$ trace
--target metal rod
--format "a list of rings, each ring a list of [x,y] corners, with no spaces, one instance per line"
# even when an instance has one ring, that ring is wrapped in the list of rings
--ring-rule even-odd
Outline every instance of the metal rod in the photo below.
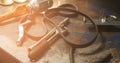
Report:
[[[30,51],[40,44],[40,42],[44,41],[42,40],[47,40],[49,38],[55,33],[56,29],[56,27],[55,27],[42,38],[36,43],[30,46],[28,49]],[[66,18],[57,25],[59,26],[68,21],[69,18]]]

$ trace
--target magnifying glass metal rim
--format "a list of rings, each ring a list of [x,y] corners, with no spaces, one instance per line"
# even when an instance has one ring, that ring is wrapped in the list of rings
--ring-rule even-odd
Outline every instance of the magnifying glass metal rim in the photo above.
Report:
[[[65,41],[67,43],[73,47],[79,48],[83,48],[88,46],[92,44],[94,42],[95,42],[96,39],[98,35],[98,29],[96,24],[95,24],[93,19],[89,16],[84,13],[74,10],[65,8],[52,8],[54,9],[50,9],[45,12],[44,17],[50,21],[53,25],[55,25],[59,32],[59,33]],[[78,44],[80,45],[76,44],[72,44],[74,43],[67,39],[66,38],[61,32],[60,29],[57,25],[57,24],[54,23],[53,20],[51,20],[47,15],[46,17],[47,12],[51,12],[49,11],[55,11],[53,12],[58,11],[63,11],[74,12],[74,13],[82,15],[89,19],[95,28],[96,33],[95,34],[94,38],[88,42],[84,44]],[[68,17],[69,17],[69,16],[68,15]]]

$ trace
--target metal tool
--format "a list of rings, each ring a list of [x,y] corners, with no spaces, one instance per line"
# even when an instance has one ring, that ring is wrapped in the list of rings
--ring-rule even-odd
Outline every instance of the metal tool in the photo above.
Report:
[[[55,41],[53,41],[57,38],[55,37],[58,37],[59,33],[57,29],[56,28],[55,26],[53,29],[42,38],[36,43],[29,47],[28,50],[28,57],[29,57],[31,61],[35,61],[42,57],[50,48],[51,46]],[[67,22],[69,18],[65,18],[63,21],[58,24],[58,25],[61,29],[61,32],[64,33],[65,33],[66,29],[64,27],[64,23],[66,23]]]
[[[31,25],[29,24],[33,23],[33,20],[29,18],[36,18],[34,17],[33,16],[35,12],[33,12],[34,10],[32,9],[36,9],[34,8],[39,7],[37,0],[33,0],[29,1],[29,2],[26,6],[30,7],[29,11],[27,15],[28,16],[23,17],[20,21],[21,22],[19,26],[19,36],[17,40],[17,44],[16,42],[17,46],[22,46],[23,43],[25,38],[24,35],[25,37],[25,28],[23,28],[27,25]],[[24,22],[22,22],[23,20]],[[24,20],[25,20],[26,21],[24,21]]]
[[[43,36],[36,37],[32,35],[31,36],[28,32],[27,34],[28,30],[27,29],[34,25],[36,16],[38,16],[42,15],[37,12],[42,12],[38,10],[42,8],[39,8],[41,6],[38,6],[42,4],[39,4],[37,0],[31,0],[31,2],[30,0],[28,4],[25,5],[29,7],[30,7],[29,11],[27,15],[22,17],[20,20],[19,30],[19,34],[16,44],[17,42],[17,46],[22,46],[24,42],[25,38],[26,35],[28,37],[33,40],[35,39],[33,38],[37,38],[35,40],[38,39],[39,39]],[[45,3],[48,1],[43,2]],[[42,5],[42,7],[43,7],[43,6]],[[42,9],[42,10],[43,10],[44,9]]]
[[[19,36],[16,43],[18,47],[19,46],[22,46],[23,43],[25,38],[25,31],[24,26],[31,23],[31,20],[29,20],[25,21],[25,22],[20,24],[18,30],[19,28]]]

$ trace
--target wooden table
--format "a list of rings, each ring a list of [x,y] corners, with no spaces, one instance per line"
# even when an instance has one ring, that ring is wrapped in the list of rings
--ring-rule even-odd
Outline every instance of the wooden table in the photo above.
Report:
[[[18,47],[16,44],[16,41],[18,37],[18,28],[19,22],[15,22],[15,23],[8,24],[3,26],[0,26],[0,47],[4,49],[4,50],[8,52],[15,57],[21,61],[21,62],[26,63],[33,63],[35,62],[31,62],[28,57],[28,52],[27,48],[34,43],[36,42],[29,39],[27,39],[22,47]],[[36,62],[34,63],[69,63],[69,46],[65,43],[63,39],[58,39],[57,43],[55,43],[43,58]],[[91,56],[87,57],[89,56],[81,56],[80,57],[79,52],[84,53],[82,52],[87,52],[87,50],[94,50],[99,47],[100,46],[96,46],[96,44],[99,44],[100,45],[99,41],[98,43],[94,44],[86,49],[78,49],[78,50],[75,55],[76,57],[76,63],[85,63],[85,61],[88,61]],[[23,5],[21,4],[14,4],[10,6],[0,6],[0,15],[3,15],[13,11],[14,9],[15,8],[20,5]],[[34,26],[34,27],[31,31],[32,33],[36,35],[40,35],[44,33],[44,30],[42,26],[41,28],[41,25],[39,24],[41,24],[39,20],[38,20],[36,24],[36,26]],[[92,14],[96,16],[98,14],[96,14],[92,12],[87,12],[85,9],[85,12],[90,13],[92,16]],[[79,6],[80,10],[84,11],[84,10],[80,8],[84,8],[84,6],[82,7],[83,6]],[[101,56],[101,54],[97,54],[100,56]],[[89,48],[93,48],[94,49],[89,49]],[[78,4],[78,3],[79,2],[75,3]],[[40,32],[42,33],[39,33]],[[95,49],[94,48],[95,46]]]

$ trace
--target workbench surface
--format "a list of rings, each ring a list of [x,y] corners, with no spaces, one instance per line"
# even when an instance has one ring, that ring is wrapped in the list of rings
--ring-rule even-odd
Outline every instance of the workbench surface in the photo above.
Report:
[[[62,38],[58,40],[57,39],[57,43],[55,43],[42,59],[41,59],[36,62],[31,62],[28,57],[28,47],[34,43],[36,42],[30,39],[26,39],[22,47],[18,47],[16,44],[16,43],[18,36],[18,25],[21,23],[17,22],[14,22],[16,23],[11,23],[6,25],[0,26],[0,47],[4,49],[4,50],[8,52],[15,57],[21,61],[21,62],[26,63],[70,63],[69,60],[69,50],[70,46],[64,42],[64,40]],[[112,51],[110,50],[105,50],[101,53],[98,53],[93,55],[85,56],[80,54],[88,53],[92,53],[90,52],[94,51],[101,46],[101,41],[96,41],[95,43],[90,46],[86,48],[82,48],[78,49],[77,50],[75,54],[75,58],[76,56],[75,61],[77,63],[89,63],[93,60],[94,63],[94,61],[93,59],[97,59],[95,60],[96,61],[99,60],[100,58],[104,58],[105,55],[110,54],[108,53]],[[13,11],[16,6],[17,8],[17,5],[19,6],[19,4],[18,4],[14,4],[14,5],[3,7],[4,6],[0,6],[0,16],[8,13],[9,12],[7,11],[12,12],[12,9]],[[40,22],[40,20],[35,27],[34,25],[34,27],[32,31],[31,30],[32,34],[39,35],[44,34],[44,29],[41,27]],[[96,16],[96,15],[98,15],[93,12],[88,12],[86,13],[93,14]],[[112,36],[112,35],[113,34],[109,35]],[[109,34],[112,32],[108,33]],[[105,34],[107,35],[106,32]],[[84,11],[83,9],[82,11]],[[107,37],[109,37],[108,35]],[[40,32],[42,33],[39,33]]]

